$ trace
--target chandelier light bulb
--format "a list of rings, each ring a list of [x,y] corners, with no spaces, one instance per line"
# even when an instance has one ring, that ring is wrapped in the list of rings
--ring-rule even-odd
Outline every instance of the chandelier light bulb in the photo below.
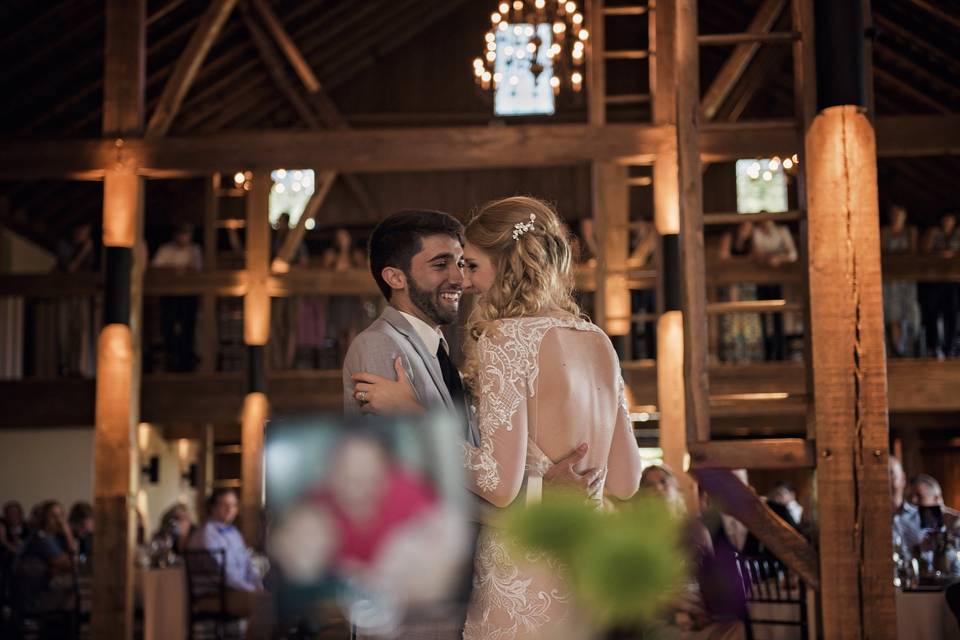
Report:
[[[546,3],[545,4],[545,0],[536,0],[535,2],[535,6],[538,10],[544,8]]]
[[[485,35],[485,40],[489,43],[494,43],[496,39],[495,33],[489,32]]]
[[[537,49],[537,45],[532,42],[531,42],[529,43],[528,43],[526,48],[528,52],[533,53],[535,53]]]
[[[503,14],[507,13],[509,10],[509,4],[506,2],[502,2],[499,6],[499,11],[502,15]]]
[[[234,179],[235,184],[240,185],[245,181],[245,177],[243,173],[239,172],[235,174]]]
[[[791,158],[785,158],[783,161],[783,165],[784,169],[789,170],[794,166]]]
[[[564,6],[565,9],[567,13],[572,14],[577,11],[576,10],[576,6],[575,2],[569,1]]]
[[[519,77],[515,75],[511,76],[509,81],[510,85],[515,86],[519,84]]]
[[[579,13],[577,13],[572,16],[572,22],[576,25],[580,25],[583,21],[583,15]]]
[[[557,34],[560,34],[564,32],[566,28],[565,24],[561,22],[558,22],[553,24],[553,32]]]
[[[487,61],[493,63],[496,59],[496,55],[495,51],[489,51],[486,55],[486,59]]]
[[[550,85],[555,88],[559,88],[560,84],[560,79],[556,76],[552,76],[550,79]]]
[[[589,36],[589,32],[585,29],[581,29],[579,32],[578,36],[581,41],[585,41],[587,40]]]
[[[575,72],[571,74],[571,80],[574,84],[578,84],[582,82],[582,76],[579,72]]]
[[[498,26],[498,30],[502,31],[506,31],[507,29],[507,23],[503,22],[500,22]]]
[[[491,22],[494,24],[500,23],[502,19],[500,13],[495,12],[491,14]]]

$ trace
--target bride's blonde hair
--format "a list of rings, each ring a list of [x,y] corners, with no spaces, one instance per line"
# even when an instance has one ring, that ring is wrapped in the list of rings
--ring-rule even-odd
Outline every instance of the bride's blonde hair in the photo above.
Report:
[[[572,254],[567,231],[556,212],[545,202],[532,197],[516,196],[487,203],[478,210],[465,229],[465,240],[491,257],[496,273],[493,285],[478,301],[467,323],[466,359],[463,375],[470,386],[475,380],[478,366],[474,346],[488,323],[494,320],[536,315],[546,310],[564,310],[578,317],[582,314],[573,296]]]

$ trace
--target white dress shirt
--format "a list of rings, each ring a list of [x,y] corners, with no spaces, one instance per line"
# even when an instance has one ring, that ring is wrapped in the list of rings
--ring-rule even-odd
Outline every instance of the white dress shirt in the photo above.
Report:
[[[444,346],[445,350],[450,351],[439,327],[432,327],[421,319],[399,310],[399,312],[411,325],[423,342],[431,356],[436,359],[437,350],[441,342]]]

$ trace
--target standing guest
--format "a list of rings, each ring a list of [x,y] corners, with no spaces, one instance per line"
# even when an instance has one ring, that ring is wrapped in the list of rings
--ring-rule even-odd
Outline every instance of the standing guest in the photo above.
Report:
[[[231,614],[241,617],[249,617],[255,608],[257,600],[256,595],[264,590],[261,577],[254,568],[251,556],[239,531],[233,524],[238,514],[238,497],[233,489],[220,489],[213,492],[207,501],[207,516],[203,527],[199,528],[191,538],[189,546],[194,549],[205,549],[209,551],[225,550],[224,571],[227,589],[227,609]]]
[[[919,312],[917,305],[917,285],[914,281],[894,280],[884,280],[883,285],[883,301],[884,317],[890,354],[895,357],[903,357],[907,351],[907,341],[914,328],[918,326],[917,319]],[[907,254],[916,254],[918,247],[918,235],[916,227],[907,224],[907,211],[903,206],[893,205],[889,211],[889,224],[881,229],[881,248],[884,255]]]
[[[957,332],[958,295],[957,284],[946,282],[929,282],[920,284],[918,294],[925,334],[927,354],[941,359],[954,355]],[[960,253],[960,231],[957,227],[956,213],[947,213],[941,217],[940,224],[928,230],[923,241],[923,253],[940,256],[944,258],[953,258]],[[941,319],[943,324],[943,341],[940,340],[939,325]]]
[[[784,264],[796,262],[798,255],[795,243],[788,227],[768,219],[755,226],[751,239],[753,257],[760,262],[769,266],[778,267]],[[761,327],[763,336],[765,360],[781,360],[785,358],[786,344],[784,334],[784,319],[781,313],[764,314]],[[783,287],[779,284],[757,285],[757,300],[783,299]]]
[[[41,504],[38,511],[38,528],[27,542],[16,564],[13,582],[15,597],[15,605],[19,611],[31,614],[70,610],[73,606],[72,593],[69,582],[73,568],[73,557],[77,552],[77,547],[65,518],[62,506],[52,499]]]
[[[164,340],[169,370],[180,372],[192,371],[195,366],[194,340],[197,310],[197,296],[174,296],[163,298],[161,308]],[[160,246],[151,263],[152,268],[171,269],[182,275],[186,273],[199,271],[203,268],[201,247],[193,241],[194,226],[189,224],[182,224],[175,229],[171,241]]]
[[[57,301],[57,333],[60,376],[93,376],[93,310],[92,299],[88,296],[66,296]],[[74,227],[68,239],[62,239],[56,246],[57,270],[69,274],[94,271],[96,267],[96,255],[91,225],[86,222]]]
[[[24,544],[30,538],[31,530],[25,520],[23,508],[18,501],[8,501],[3,508],[3,515],[2,526],[5,536],[5,544],[12,552],[17,553],[21,550]]]
[[[759,361],[763,356],[762,319],[760,315],[755,313],[734,313],[720,316],[721,336],[721,359],[726,362]],[[752,259],[754,223],[748,220],[740,223],[733,232],[725,232],[721,239],[718,255],[721,261],[742,261]],[[725,288],[721,292],[721,298],[730,301],[748,301],[757,299],[757,285],[753,283],[738,283]]]
[[[71,508],[69,514],[68,521],[70,529],[77,546],[77,551],[81,556],[90,557],[93,547],[94,516],[93,509],[90,503],[81,501],[74,504]]]
[[[330,337],[336,340],[338,352],[338,362],[342,360],[349,346],[360,332],[367,328],[375,317],[376,309],[366,304],[364,299],[358,296],[345,296],[335,295],[328,298],[327,332]],[[366,269],[366,255],[361,251],[356,253],[350,231],[341,228],[335,231],[334,245],[324,253],[322,267],[339,272]]]
[[[295,354],[300,297],[295,296],[271,297],[270,332],[270,340],[268,346],[269,361],[271,369],[284,370],[292,368]],[[271,255],[272,259],[271,270],[275,273],[288,273],[291,267],[305,267],[307,263],[307,255],[305,246],[302,240],[297,244],[288,261],[280,260],[278,256],[291,232],[289,213],[282,213],[278,218],[272,240]]]

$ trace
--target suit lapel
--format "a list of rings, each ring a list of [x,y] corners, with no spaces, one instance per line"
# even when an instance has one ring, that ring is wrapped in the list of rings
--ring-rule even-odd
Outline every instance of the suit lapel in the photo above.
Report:
[[[423,362],[430,375],[433,382],[443,399],[446,406],[451,409],[455,408],[447,387],[443,380],[439,364],[434,354],[430,354],[418,334],[404,317],[396,309],[388,306],[382,314],[382,318],[391,325],[409,341]]]

